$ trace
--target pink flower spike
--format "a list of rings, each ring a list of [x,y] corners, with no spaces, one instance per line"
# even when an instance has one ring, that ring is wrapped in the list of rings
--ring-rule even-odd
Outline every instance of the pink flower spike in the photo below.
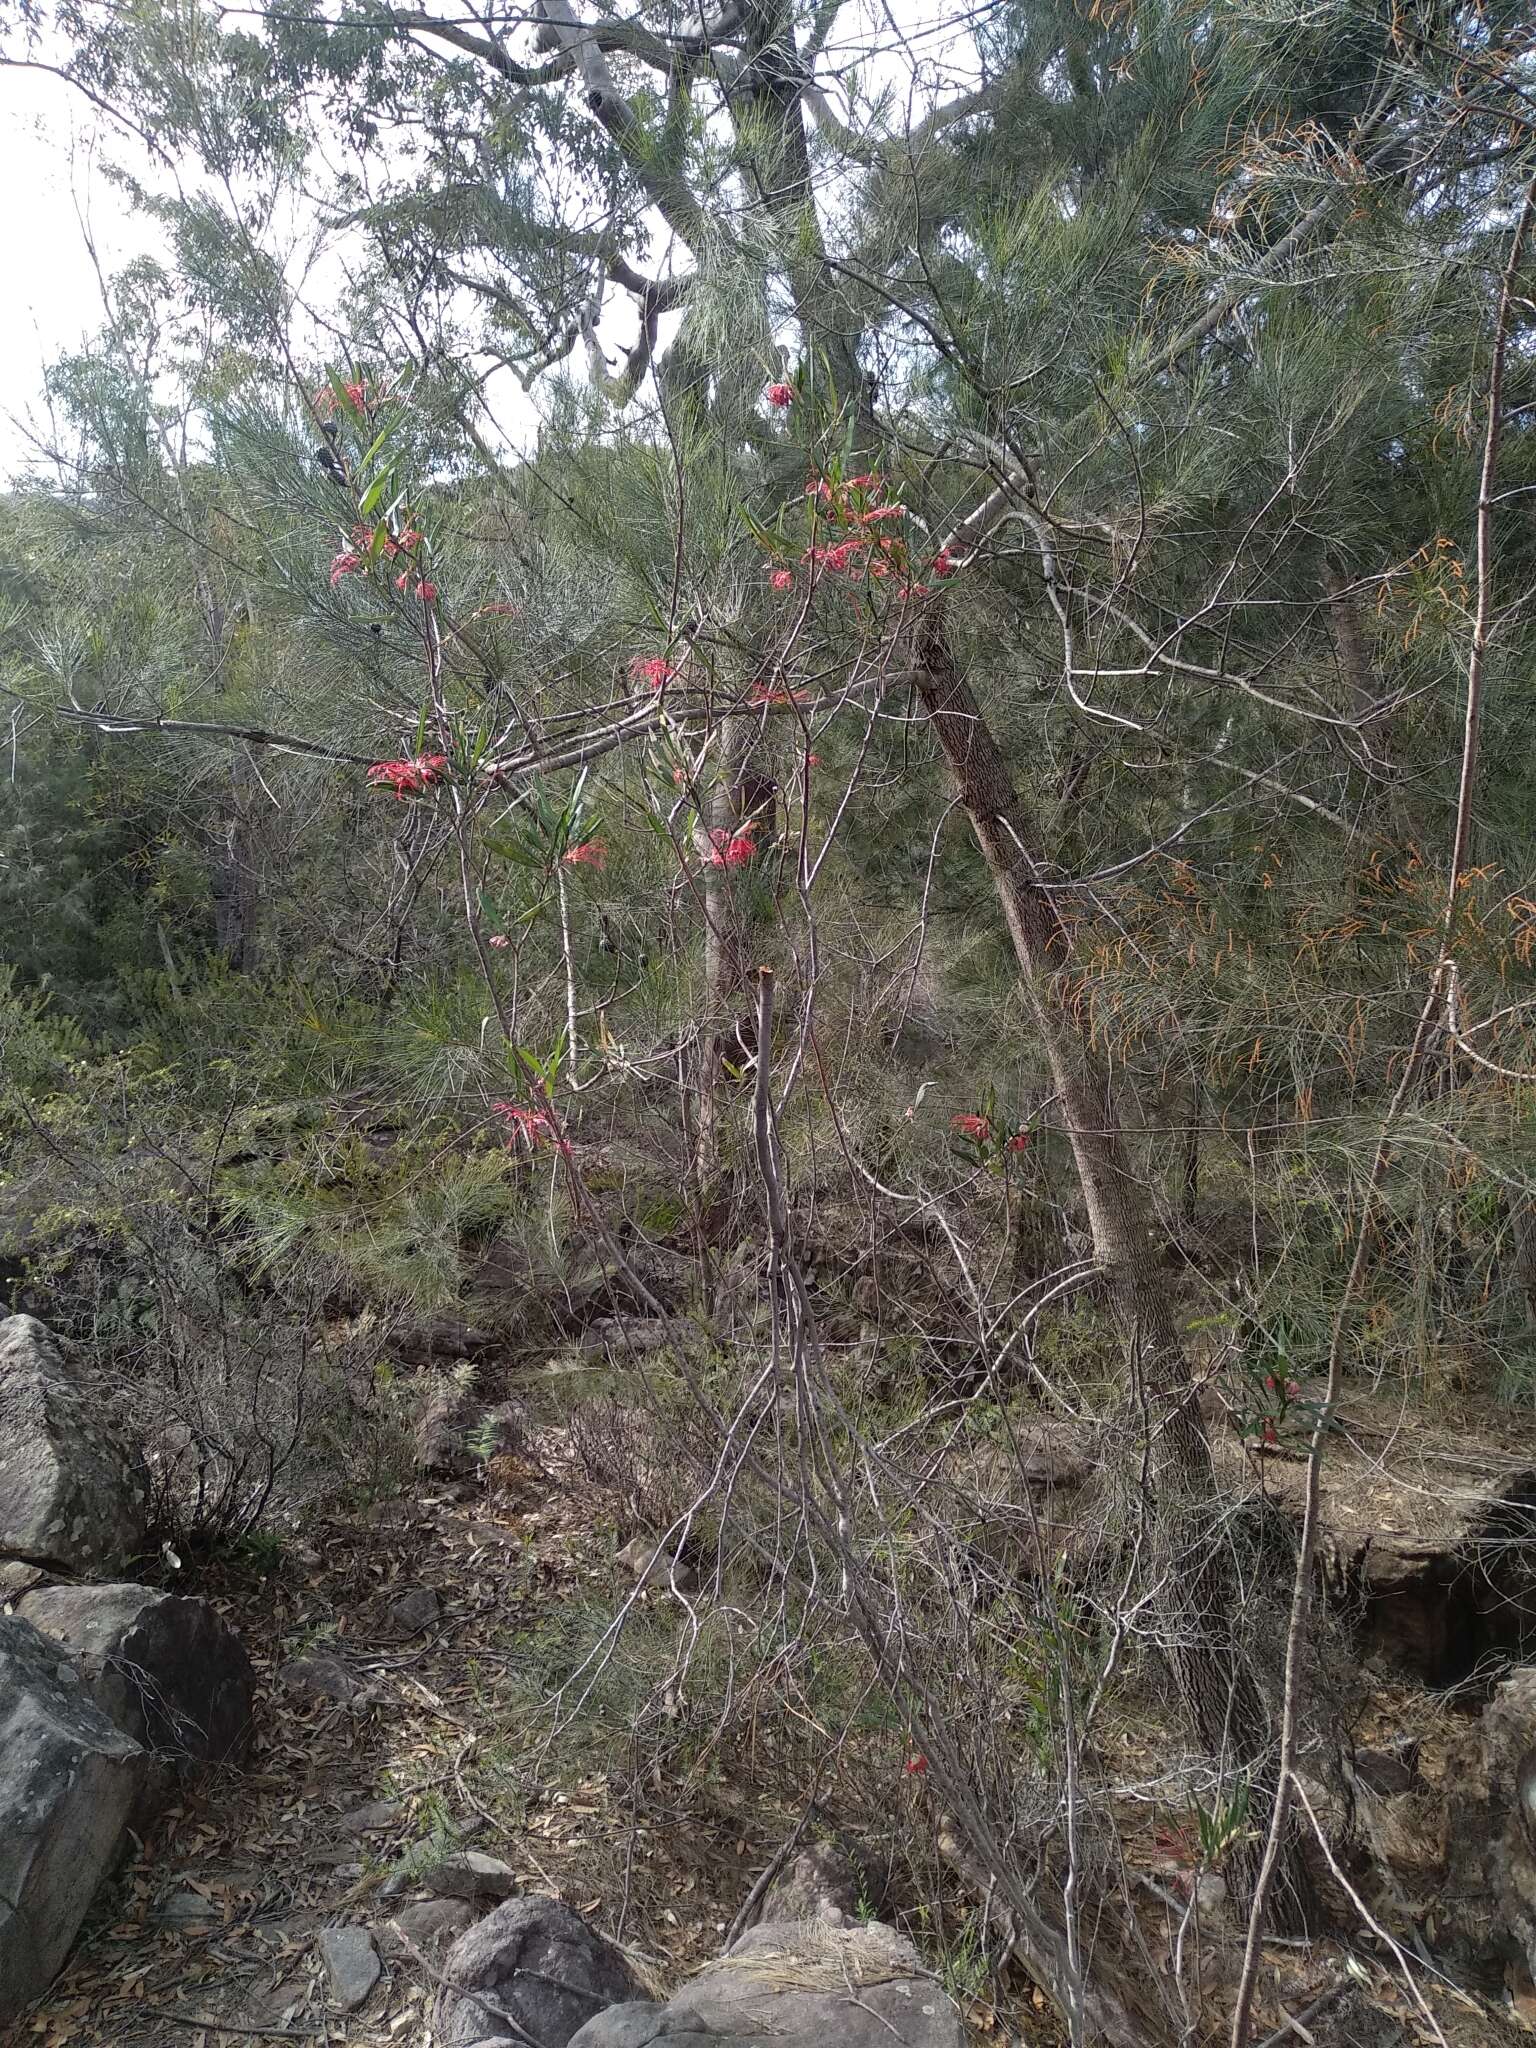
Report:
[[[780,409],[787,408],[793,403],[795,394],[792,386],[784,382],[776,382],[768,385],[766,395],[770,403]]]
[[[1030,1133],[1026,1130],[1020,1130],[1008,1139],[1004,1149],[1009,1153],[1017,1154],[1026,1151],[1030,1141]]]
[[[674,666],[663,657],[642,658],[637,656],[630,664],[631,672],[636,679],[645,683],[651,690],[659,692],[669,681],[675,678],[678,672]]]
[[[975,1113],[963,1113],[951,1117],[951,1129],[958,1135],[976,1143],[986,1143],[991,1137],[991,1127],[987,1118]]]
[[[606,849],[602,841],[593,840],[578,845],[570,849],[563,857],[564,865],[586,865],[600,871],[606,867]]]
[[[435,602],[438,594],[436,584],[429,580],[424,580],[419,583],[417,594],[423,603]]]
[[[772,589],[777,592],[786,592],[792,589],[794,585],[793,571],[784,567],[773,572],[770,579]]]
[[[489,937],[487,942],[490,948],[497,950],[505,950],[509,948],[510,940],[506,934],[496,934]]]
[[[344,576],[361,570],[363,566],[363,557],[354,551],[343,551],[334,556],[330,565],[330,588],[335,589]]]
[[[441,754],[431,754],[406,759],[377,763],[369,769],[368,779],[371,786],[392,789],[397,799],[423,792],[444,777],[449,765],[447,757]]]

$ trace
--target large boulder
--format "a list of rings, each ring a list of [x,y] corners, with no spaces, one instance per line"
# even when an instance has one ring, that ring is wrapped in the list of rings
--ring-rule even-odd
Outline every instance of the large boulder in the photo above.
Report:
[[[476,1923],[456,1941],[447,1958],[436,2011],[436,2039],[441,2048],[470,2048],[470,2044],[534,2040],[543,2048],[561,2048],[596,2015],[611,2006],[643,1998],[644,1991],[621,1953],[588,1926],[572,1908],[542,1896],[510,1900]]]
[[[47,1327],[28,1315],[0,1319],[0,1556],[88,1576],[117,1570],[144,1545],[149,1486],[143,1465],[102,1418],[101,1405],[73,1373]]]
[[[570,2041],[569,2048],[718,2048],[722,2039],[758,2048],[823,2048],[834,2041],[838,2048],[962,2048],[964,2033],[958,2011],[905,1938],[880,1922],[836,1928],[823,1922],[775,1921],[749,1930],[722,1959],[708,1965],[665,2005],[626,2004],[598,2014]]]
[[[254,1672],[240,1639],[207,1601],[128,1584],[96,1586],[56,1586],[27,1594],[17,1612],[71,1652],[89,1693],[100,1710],[153,1758],[153,1765],[134,1815],[135,1825],[147,1819],[185,1763],[239,1764],[248,1752],[253,1719]]]
[[[1536,1976],[1536,1665],[1518,1669],[1497,1687],[1481,1721],[1477,1751],[1462,1761],[1451,1819],[1458,1864],[1456,1890],[1466,1896],[1480,1895],[1493,1907],[1495,1944],[1518,1968],[1528,1985]]]
[[[118,1861],[129,1815],[143,1786],[147,1760],[141,1748],[97,1708],[61,1647],[19,1616],[0,1616],[0,2027],[45,1989],[64,1960],[97,1887]]]

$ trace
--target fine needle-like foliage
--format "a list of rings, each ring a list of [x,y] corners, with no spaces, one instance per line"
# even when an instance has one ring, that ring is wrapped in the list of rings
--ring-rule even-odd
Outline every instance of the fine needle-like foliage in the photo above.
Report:
[[[110,281],[99,340],[49,373],[50,445],[0,507],[0,680],[12,732],[0,843],[0,1248],[10,1289],[91,1340],[158,1439],[167,1520],[227,1534],[334,1481],[376,1491],[402,1457],[421,1330],[454,1320],[705,1589],[677,1638],[625,1609],[582,1617],[545,1732],[642,1726],[675,1763],[686,1688],[724,1732],[820,1659],[854,1752],[897,1729],[942,1805],[944,1853],[1081,2042],[1216,2039],[1233,2008],[1183,1963],[1153,1970],[1139,1927],[1138,1809],[1174,1812],[1251,1937],[1232,2039],[1249,2038],[1259,1936],[1316,1928],[1314,1849],[1292,1810],[1296,1757],[1331,1786],[1351,1710],[1302,1506],[1360,1412],[1528,1411],[1536,1389],[1530,598],[1536,407],[1528,218],[1536,157],[1522,8],[1007,0],[959,19],[782,0],[438,16],[367,0],[252,14],[72,1],[13,30],[8,55],[43,46],[116,119],[172,255]]]

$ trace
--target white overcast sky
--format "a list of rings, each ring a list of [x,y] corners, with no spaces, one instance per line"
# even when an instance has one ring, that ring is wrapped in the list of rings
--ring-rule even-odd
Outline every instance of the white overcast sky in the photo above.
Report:
[[[0,478],[27,464],[33,450],[15,421],[37,410],[45,365],[96,331],[102,323],[101,296],[81,226],[86,214],[108,273],[153,244],[149,223],[127,216],[116,190],[91,171],[92,158],[101,143],[101,120],[87,102],[61,79],[39,72],[0,66],[0,160],[7,165],[7,202],[0,210],[0,273],[8,282],[0,317]]]
[[[85,233],[86,225],[108,277],[135,255],[164,248],[153,224],[128,211],[117,188],[99,172],[102,159],[118,160],[150,182],[158,182],[143,148],[113,129],[84,98],[62,80],[45,72],[0,66],[0,162],[6,167],[6,203],[0,207],[0,273],[7,285],[0,311],[0,485],[39,459],[27,427],[48,437],[41,401],[45,366],[96,333],[102,325],[101,296]],[[873,72],[899,94],[906,94],[915,58],[931,86],[937,71],[951,90],[964,82],[973,48],[949,25],[971,13],[940,0],[856,0],[848,9],[828,57],[832,69],[858,62],[867,82]]]

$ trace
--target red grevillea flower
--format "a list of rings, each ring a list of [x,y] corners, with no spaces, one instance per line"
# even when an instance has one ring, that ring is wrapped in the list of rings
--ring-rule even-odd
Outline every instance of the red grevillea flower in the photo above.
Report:
[[[771,588],[777,592],[786,592],[792,589],[794,585],[794,576],[792,571],[786,568],[781,568],[773,572],[770,578]]]
[[[795,394],[792,386],[784,382],[774,382],[767,386],[766,395],[770,403],[779,409],[787,408],[792,404]]]
[[[755,705],[800,705],[810,702],[809,692],[802,690],[792,690],[772,684],[760,679],[753,684],[749,693],[749,702]]]
[[[522,616],[523,608],[519,605],[507,602],[488,603],[479,608],[478,616],[503,616],[517,618]]]
[[[437,601],[438,592],[435,583],[429,580],[423,580],[418,583],[416,594],[423,603],[429,603]]]
[[[398,799],[422,792],[443,778],[449,765],[447,757],[440,753],[374,764],[368,771],[369,784],[375,787],[392,789]]]
[[[563,1156],[569,1157],[572,1151],[569,1140],[556,1137],[552,1121],[547,1111],[508,1101],[494,1101],[491,1106],[493,1111],[503,1118],[508,1127],[508,1143],[515,1146],[520,1139],[526,1139],[530,1145],[553,1144]]]
[[[487,940],[490,948],[498,950],[507,950],[510,944],[508,936],[504,934],[494,934]]]
[[[1030,1133],[1026,1130],[1021,1129],[1008,1139],[1004,1148],[1007,1152],[1017,1154],[1026,1150],[1030,1141]]]
[[[675,666],[662,656],[647,658],[637,657],[630,663],[631,673],[636,679],[645,683],[652,691],[660,691],[666,683],[675,678],[678,672]]]
[[[877,522],[892,519],[899,519],[905,516],[907,508],[899,504],[889,504],[875,508],[860,515],[859,522],[863,527]]]
[[[343,551],[336,554],[331,561],[329,581],[331,589],[335,589],[344,576],[360,571],[363,566],[363,556],[355,551]]]
[[[988,1142],[991,1135],[991,1127],[988,1119],[978,1114],[962,1113],[951,1117],[951,1129],[958,1135],[979,1144]]]
[[[709,834],[710,849],[706,858],[708,864],[715,867],[732,868],[743,866],[752,859],[756,851],[753,836],[756,830],[755,824],[749,821],[738,833],[726,828],[713,828]]]
[[[952,554],[948,548],[944,546],[936,555],[931,566],[932,572],[937,578],[944,579],[954,575],[961,565]]]
[[[927,1756],[918,1754],[909,1758],[904,1767],[905,1774],[911,1776],[925,1774],[929,1768]]]
[[[586,865],[598,870],[604,869],[606,865],[606,848],[602,841],[594,840],[579,844],[565,853],[563,860],[566,865]]]
[[[315,407],[322,417],[329,417],[335,412],[336,398],[334,389],[328,385],[319,388],[312,396]],[[355,410],[362,411],[366,402],[366,383],[354,380],[343,387],[346,397]]]

